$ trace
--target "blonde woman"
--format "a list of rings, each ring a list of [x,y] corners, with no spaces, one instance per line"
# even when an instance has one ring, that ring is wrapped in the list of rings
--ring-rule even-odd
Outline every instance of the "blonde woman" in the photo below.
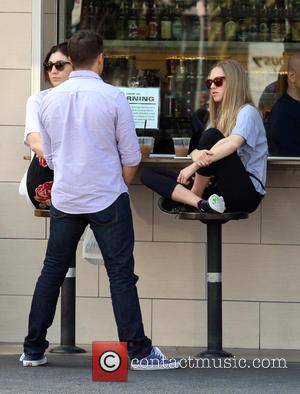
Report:
[[[259,111],[255,108],[250,95],[247,75],[241,64],[233,60],[225,60],[215,65],[212,69],[206,83],[210,93],[210,101],[209,108],[210,116],[209,127],[201,136],[198,148],[192,151],[191,155],[193,163],[176,174],[165,169],[145,168],[142,174],[143,183],[164,197],[160,202],[161,209],[169,213],[176,213],[182,206],[171,202],[173,201],[189,205],[203,212],[217,212],[222,213],[226,209],[233,212],[238,211],[253,212],[258,206],[265,193],[266,167],[268,150],[265,129]],[[209,183],[213,176],[213,187],[208,188]]]

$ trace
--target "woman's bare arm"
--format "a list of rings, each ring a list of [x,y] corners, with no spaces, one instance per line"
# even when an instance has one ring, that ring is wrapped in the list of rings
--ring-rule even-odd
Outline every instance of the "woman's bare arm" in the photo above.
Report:
[[[245,142],[244,138],[238,135],[231,135],[227,137],[218,141],[210,150],[194,150],[191,154],[192,159],[194,163],[197,163],[200,167],[204,167],[209,165],[213,162],[217,161],[227,156],[228,156],[234,152]]]
[[[37,156],[43,158],[43,152],[41,138],[40,133],[36,132],[32,132],[27,135],[27,140],[31,150],[35,152]]]
[[[217,142],[210,150],[211,153],[212,151],[212,162],[218,161],[219,160],[227,156],[228,156],[237,150],[245,141],[243,137],[234,134],[227,137]]]

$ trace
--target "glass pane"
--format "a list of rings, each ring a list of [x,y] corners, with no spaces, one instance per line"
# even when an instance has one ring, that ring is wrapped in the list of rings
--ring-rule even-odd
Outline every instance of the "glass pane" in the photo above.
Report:
[[[205,81],[213,64],[222,59],[233,58],[241,62],[248,71],[251,90],[255,104],[259,107],[266,124],[272,108],[287,87],[287,58],[299,47],[300,37],[300,0],[161,0],[65,0],[65,19],[64,33],[67,38],[80,29],[90,29],[98,32],[104,37],[105,55],[105,68],[102,76],[105,81],[119,87],[141,88],[158,87],[160,100],[158,127],[152,129],[140,127],[136,133],[155,137],[154,153],[174,153],[172,137],[184,136],[191,137],[205,128],[208,120],[208,92],[205,86]],[[289,133],[268,130],[271,153],[287,156],[300,156],[300,137],[295,136],[291,125]],[[285,140],[288,133],[293,150],[277,147],[281,140]],[[277,141],[272,141],[275,133]]]

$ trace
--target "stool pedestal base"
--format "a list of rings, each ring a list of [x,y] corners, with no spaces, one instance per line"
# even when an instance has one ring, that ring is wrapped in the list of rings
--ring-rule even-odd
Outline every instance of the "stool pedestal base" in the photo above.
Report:
[[[58,346],[50,350],[50,353],[65,354],[83,353],[87,352],[83,349],[79,347],[70,345],[61,345],[63,346]]]
[[[230,353],[223,350],[206,350],[197,355],[196,357],[203,358],[228,358],[233,357],[233,354]]]

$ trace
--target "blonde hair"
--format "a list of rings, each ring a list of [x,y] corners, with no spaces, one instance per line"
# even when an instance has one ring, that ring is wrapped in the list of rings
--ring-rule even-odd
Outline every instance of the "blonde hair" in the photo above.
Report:
[[[250,104],[254,106],[249,87],[248,78],[245,70],[241,64],[234,60],[229,59],[216,63],[212,69],[219,67],[223,70],[225,77],[226,88],[224,92],[223,100],[219,103],[215,103],[211,95],[209,101],[210,123],[211,127],[217,128],[223,133],[225,137],[231,134],[231,132],[235,125],[238,112],[244,104]]]

